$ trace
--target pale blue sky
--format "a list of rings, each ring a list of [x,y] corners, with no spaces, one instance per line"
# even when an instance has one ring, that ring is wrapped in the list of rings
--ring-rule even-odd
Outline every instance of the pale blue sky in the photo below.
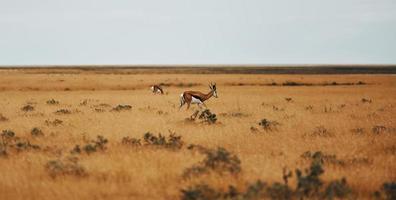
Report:
[[[396,64],[396,0],[390,0],[198,0],[112,0],[0,0],[0,65],[73,64],[328,64],[344,63],[351,64]]]

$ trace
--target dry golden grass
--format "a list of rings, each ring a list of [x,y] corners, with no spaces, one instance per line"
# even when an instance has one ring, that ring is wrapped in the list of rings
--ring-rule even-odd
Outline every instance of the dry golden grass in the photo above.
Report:
[[[0,120],[0,130],[12,130],[19,137],[28,139],[31,143],[40,145],[41,149],[17,152],[11,151],[7,157],[0,157],[0,199],[180,199],[180,190],[195,183],[202,182],[225,189],[230,183],[242,189],[248,183],[259,179],[269,182],[282,181],[282,168],[305,168],[310,164],[300,157],[305,151],[322,151],[346,162],[345,166],[334,164],[325,164],[324,181],[346,177],[349,184],[359,198],[367,198],[384,183],[396,180],[396,77],[392,75],[235,75],[208,74],[203,75],[185,74],[110,74],[78,73],[73,74],[55,73],[28,74],[17,70],[2,70],[0,74],[0,114],[8,120]],[[213,175],[187,180],[182,178],[183,170],[202,160],[203,156],[186,150],[187,144],[199,144],[209,148],[222,147],[237,155],[241,161],[242,172],[237,177]],[[109,140],[106,151],[77,155],[79,162],[86,170],[87,176],[64,175],[51,178],[44,165],[50,160],[65,159],[76,144],[83,145],[87,140],[94,139],[100,134]],[[178,111],[179,95],[186,90],[198,90],[206,92],[210,81],[217,82],[219,98],[208,99],[207,105],[211,111],[217,114],[218,122],[213,125],[186,122],[185,118],[192,114],[194,106],[188,111],[183,108]],[[120,144],[124,136],[140,138],[147,132],[167,134],[170,129],[180,135],[185,144],[181,150],[169,150],[161,148],[132,147]],[[291,81],[316,84],[325,82],[352,83],[364,81],[367,85],[333,86],[261,86],[260,84],[280,83]],[[257,123],[264,118],[279,122],[278,130],[268,131],[262,130]],[[167,95],[153,95],[149,90],[149,84],[170,83],[165,89]],[[115,112],[110,109],[120,104],[133,106],[131,110]],[[330,133],[328,137],[315,135],[315,129],[322,126]],[[41,128],[44,137],[31,137],[30,130],[35,127]],[[373,126],[383,126],[388,129],[376,135],[372,130]],[[20,109],[29,103],[35,110],[26,112]],[[63,124],[55,126],[45,122],[61,119]],[[61,109],[71,110],[71,114],[59,114],[54,112]],[[58,100],[59,104],[50,105],[45,102],[51,99]],[[185,84],[194,83],[193,87],[177,87],[181,83]],[[352,129],[361,128],[364,133],[355,133]],[[371,99],[372,103],[362,102],[362,98]],[[250,127],[255,127],[259,131],[253,132]],[[289,103],[285,98],[293,98]],[[246,86],[233,86],[242,83]]]

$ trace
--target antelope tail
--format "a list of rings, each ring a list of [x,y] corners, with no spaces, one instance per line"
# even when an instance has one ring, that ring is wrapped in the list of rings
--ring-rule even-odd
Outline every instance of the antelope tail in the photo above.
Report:
[[[179,111],[180,109],[186,102],[185,101],[184,94],[183,92],[180,96],[180,102]]]

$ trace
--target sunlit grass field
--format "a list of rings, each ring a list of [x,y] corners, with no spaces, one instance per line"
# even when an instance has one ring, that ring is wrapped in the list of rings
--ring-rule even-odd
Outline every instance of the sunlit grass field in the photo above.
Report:
[[[311,163],[307,155],[319,151],[325,156],[322,161],[324,172],[319,179],[325,184],[345,177],[349,188],[349,199],[372,199],[374,191],[381,191],[382,184],[396,182],[396,77],[391,75],[318,75],[200,74],[132,74],[102,74],[80,71],[69,73],[60,72],[50,73],[45,70],[28,73],[23,70],[0,70],[0,131],[2,131],[0,163],[0,199],[179,199],[186,198],[184,191],[197,185],[205,185],[219,192],[227,191],[230,185],[240,192],[246,191],[249,185],[259,180],[270,185],[276,182],[284,183],[283,170],[291,171],[293,175],[289,178],[288,187],[294,191],[298,183],[294,169],[308,169]],[[204,119],[188,120],[189,116],[198,108],[194,105],[188,110],[183,106],[179,111],[179,98],[182,91],[191,90],[209,92],[209,82],[216,82],[219,98],[210,98],[206,103],[209,110],[217,116],[215,123],[207,123]],[[206,149],[214,150],[221,147],[238,158],[240,171],[228,173],[227,168],[209,169],[205,172],[186,177],[186,169],[199,165],[205,158],[205,154],[195,151],[190,145],[198,145]],[[171,133],[180,137],[176,146],[153,144],[143,138],[147,132],[168,137]],[[163,84],[165,95],[155,95],[150,90],[151,84]],[[126,143],[125,137],[140,139],[139,143]],[[119,105],[130,105],[130,109],[114,109]],[[256,199],[266,199],[271,197],[258,195]],[[97,136],[102,136],[107,142],[97,140]],[[267,127],[260,122],[264,119],[269,123]],[[7,136],[10,130],[15,136]],[[80,146],[80,151],[76,151],[76,145]],[[91,144],[92,148],[84,148]]]

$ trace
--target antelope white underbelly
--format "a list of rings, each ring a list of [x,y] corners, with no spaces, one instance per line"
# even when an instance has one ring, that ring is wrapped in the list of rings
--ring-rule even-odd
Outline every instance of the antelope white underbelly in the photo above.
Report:
[[[194,97],[192,97],[191,105],[192,104],[203,104],[202,101]]]

